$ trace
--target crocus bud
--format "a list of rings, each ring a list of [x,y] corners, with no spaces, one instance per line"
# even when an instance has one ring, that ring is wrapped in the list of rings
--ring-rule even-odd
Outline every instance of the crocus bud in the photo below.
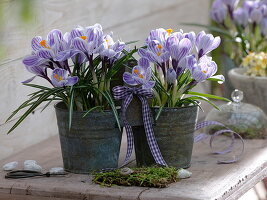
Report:
[[[260,7],[260,9],[264,17],[266,17],[267,15],[267,5],[262,4]]]
[[[237,5],[239,1],[240,0],[222,0],[223,3],[227,6],[229,14],[231,18],[232,20],[233,18],[233,12]]]
[[[235,23],[243,27],[244,29],[247,26],[249,17],[247,10],[243,8],[239,8],[235,10],[233,14],[233,16]]]
[[[263,18],[260,24],[261,34],[263,37],[267,35],[267,18]]]
[[[260,8],[255,8],[251,11],[250,16],[251,22],[254,23],[259,24],[261,21],[263,17],[263,16],[262,12]]]
[[[234,10],[234,9],[237,5],[239,1],[240,0],[222,0],[224,4],[232,10]]]
[[[226,20],[227,12],[227,8],[223,2],[221,1],[223,0],[215,0],[212,5],[211,14],[211,18],[216,22],[220,24],[224,23],[225,18]]]
[[[174,69],[173,68],[169,68],[167,71],[167,75],[166,79],[167,77],[167,82],[170,83],[174,83],[176,79],[177,74],[176,73]]]
[[[253,9],[258,7],[258,2],[257,2],[253,0],[245,0],[243,3],[242,7],[247,10],[247,11],[249,14],[250,16],[250,12],[251,13]]]
[[[259,2],[260,6],[265,5],[267,6],[267,0],[262,0]]]

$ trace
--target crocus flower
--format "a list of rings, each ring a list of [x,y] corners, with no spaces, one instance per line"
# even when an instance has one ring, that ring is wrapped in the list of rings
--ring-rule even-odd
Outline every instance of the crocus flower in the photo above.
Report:
[[[196,60],[195,55],[189,55],[187,56],[182,59],[181,60],[178,65],[178,69],[181,69],[179,70],[181,71],[177,70],[178,75],[179,75],[186,69],[191,69],[197,62],[197,58]]]
[[[168,47],[172,60],[172,65],[178,76],[179,76],[182,71],[183,68],[179,66],[180,61],[187,56],[190,52],[192,48],[192,44],[190,40],[186,38],[184,38],[179,41],[179,39],[178,38],[173,36],[174,37],[169,37],[167,41]],[[171,39],[171,43],[170,41]]]
[[[267,0],[262,0],[258,3],[261,5],[267,5]]]
[[[243,3],[242,7],[247,10],[248,14],[250,15],[253,9],[258,7],[259,6],[257,1],[253,0],[245,0]]]
[[[179,41],[178,38],[174,37],[171,37],[167,39],[169,40],[173,40],[170,42],[168,42],[168,47],[167,47],[170,53],[172,59],[177,61],[177,63],[190,52],[192,48],[192,44],[190,40],[186,38],[183,38],[183,39]]]
[[[261,9],[259,8],[255,8],[251,11],[250,15],[250,19],[252,23],[254,23],[259,24],[261,21],[263,17],[263,14]]]
[[[267,34],[267,18],[263,18],[260,24],[261,34],[262,36],[266,36]]]
[[[171,36],[173,31],[172,29],[166,29],[160,28],[155,30],[150,31],[148,38],[146,40],[147,49],[139,49],[138,52],[139,55],[146,58],[150,61],[156,64],[161,66],[165,64],[164,63],[168,61],[170,57],[169,52],[165,49],[167,38]]]
[[[85,54],[88,57],[95,53],[100,53],[102,49],[100,48],[103,48],[102,43],[104,43],[103,34],[102,28],[100,24],[96,24],[93,26],[87,27],[83,30],[80,28],[78,28],[72,31],[71,33],[71,37],[74,37],[73,42],[73,47],[78,50]]]
[[[169,68],[167,71],[166,79],[168,83],[175,83],[177,76],[177,75],[174,69],[173,68]]]
[[[45,59],[41,58],[34,54],[27,56],[23,58],[22,63],[26,66],[37,66],[47,63],[47,65],[50,65],[48,64],[50,61],[49,59]]]
[[[233,14],[233,16],[235,23],[243,27],[244,29],[247,25],[249,20],[249,15],[247,10],[243,8],[239,8],[235,10]]]
[[[67,70],[59,68],[57,68],[53,70],[51,78],[52,83],[54,86],[55,87],[61,87],[68,86],[72,86],[78,82],[78,77],[76,76],[72,76],[74,77],[69,76],[69,74]]]
[[[70,43],[68,43],[60,30],[54,29],[48,33],[47,39],[44,39],[40,36],[34,37],[32,40],[32,48],[36,55],[41,58],[48,59],[52,59],[56,57],[58,53],[58,52],[63,51],[69,48]]]
[[[164,44],[166,40],[171,34],[173,31],[172,29],[168,29],[166,30],[162,28],[158,28],[160,29],[151,30],[147,39],[146,40],[147,45],[149,43],[153,40],[157,40],[161,45],[165,45]]]
[[[48,33],[48,35],[46,39],[44,39],[40,36],[35,37],[33,38],[31,43],[32,47],[32,55],[26,56],[23,60],[24,65],[27,66],[32,67],[36,67],[42,65],[44,65],[52,69],[56,67],[64,68],[68,70],[70,70],[67,62],[59,62],[55,59],[58,55],[58,54],[68,49],[69,49],[70,43],[67,39],[68,37],[68,33],[67,33],[63,35],[60,30],[54,29]]]
[[[233,12],[237,5],[239,1],[240,0],[222,0],[223,3],[227,6],[229,14],[230,14],[231,19],[233,19]]]
[[[192,32],[192,31],[188,33],[184,33],[183,36],[185,38],[189,39],[193,47],[194,44],[195,46],[196,36],[195,32]]]
[[[228,6],[233,10],[237,5],[239,1],[240,0],[222,0],[225,5]]]
[[[217,65],[213,60],[212,62],[212,58],[205,55],[201,58],[200,58],[198,63],[193,66],[190,70],[193,77],[195,81],[200,82],[201,82],[213,76],[217,71]],[[214,78],[221,79],[221,81],[224,81],[224,79],[222,75],[218,76],[217,76]]]
[[[26,68],[29,72],[34,74],[34,76],[22,82],[23,83],[28,83],[30,82],[37,76],[47,79],[50,83],[49,77],[48,79],[46,70],[47,66],[43,65],[33,66],[29,66],[25,65]]]
[[[123,77],[124,82],[129,85],[134,86],[138,86],[138,85],[142,86],[143,89],[150,89],[155,86],[155,81],[152,81],[150,80],[152,75],[151,68],[149,65],[149,61],[145,58],[141,58],[138,62],[138,66],[136,66],[132,69],[132,73],[126,72],[124,72]]]
[[[104,37],[104,41],[106,41],[102,44],[103,46],[103,48],[101,52],[100,53],[101,56],[104,57],[109,58],[107,59],[119,58],[119,55],[120,57],[122,51],[125,47],[126,46],[124,42],[119,41],[119,40],[115,42],[114,41],[111,34],[109,35],[105,35]]]
[[[138,54],[142,57],[144,57],[148,59],[150,61],[156,64],[161,65],[167,61],[169,60],[170,56],[169,52],[168,52],[160,42],[156,40],[153,40],[147,43],[148,47],[147,49],[143,49],[141,48],[138,50]]]
[[[218,47],[221,41],[220,37],[218,36],[214,38],[215,37],[211,34],[207,34],[203,31],[202,31],[198,33],[196,39],[196,47],[198,54],[198,58],[200,58],[204,55],[210,52]]]
[[[62,62],[68,60],[70,58],[72,58],[73,63],[81,64],[82,63],[87,61],[87,59],[84,53],[81,53],[81,51],[74,49],[70,48],[70,49],[60,52],[59,52],[57,56],[54,60],[57,61]]]
[[[212,5],[211,12],[211,18],[216,22],[220,24],[223,24],[225,19],[226,19],[227,15],[227,9],[226,5],[221,1],[223,0],[215,0]]]

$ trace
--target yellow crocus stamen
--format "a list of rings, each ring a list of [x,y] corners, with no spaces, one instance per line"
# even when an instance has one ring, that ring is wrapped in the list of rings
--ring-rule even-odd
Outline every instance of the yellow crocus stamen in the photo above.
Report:
[[[170,35],[173,31],[173,29],[166,29],[166,30],[168,34],[169,37]]]
[[[109,49],[111,45],[108,44],[109,40],[107,39],[105,39],[106,44],[107,42],[107,46]]]
[[[81,39],[86,40],[88,38],[85,36],[80,36]]]
[[[139,70],[138,69],[134,69],[134,73],[139,74]]]
[[[161,54],[161,52],[157,52],[157,56],[160,56]]]
[[[164,47],[162,45],[158,44],[157,47],[158,49],[162,49]]]
[[[145,77],[141,74],[138,75],[138,76],[143,79]]]
[[[207,73],[207,71],[205,70],[201,71],[204,73]]]
[[[56,79],[59,81],[63,80],[63,77],[58,75],[59,74],[55,74],[54,77]]]
[[[43,40],[39,42],[41,43],[40,44],[42,47],[50,49],[51,48],[47,46],[46,41],[47,40]]]

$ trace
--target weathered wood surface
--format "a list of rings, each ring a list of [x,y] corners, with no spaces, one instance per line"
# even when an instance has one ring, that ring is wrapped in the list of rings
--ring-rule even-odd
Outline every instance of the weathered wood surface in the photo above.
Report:
[[[160,27],[178,29],[183,28],[186,30],[200,30],[193,27],[183,27],[178,24],[182,22],[191,22],[208,23],[209,17],[209,1],[205,0],[196,0],[192,1],[184,0],[170,0],[166,1],[156,0],[130,0],[126,1],[122,0],[99,0],[95,1],[81,0],[74,0],[70,1],[60,0],[33,0],[34,13],[33,20],[28,24],[21,23],[18,14],[18,6],[17,1],[5,0],[0,1],[3,10],[3,25],[0,34],[0,44],[3,48],[5,53],[4,57],[0,60],[0,71],[1,75],[0,84],[0,109],[1,113],[0,118],[0,149],[4,149],[0,154],[0,160],[29,146],[48,138],[49,136],[57,134],[56,122],[54,112],[52,107],[40,114],[38,113],[27,120],[9,136],[4,135],[14,122],[6,124],[4,122],[11,112],[27,98],[27,94],[32,90],[20,84],[32,75],[26,71],[21,61],[22,57],[31,52],[30,43],[33,36],[40,35],[45,37],[50,30],[57,28],[63,31],[69,31],[78,25],[87,26],[96,23],[101,23],[107,32],[112,30],[117,38],[121,38],[124,41],[141,40],[137,45],[142,45],[143,41],[150,30]],[[41,80],[34,80],[34,83],[45,83]]]
[[[35,197],[37,200],[45,197],[68,199],[87,199],[94,200],[107,199],[111,200],[120,199],[129,199],[156,200],[160,199],[169,200],[175,199],[184,200],[209,200],[236,199],[246,192],[265,177],[267,176],[267,149],[265,140],[245,140],[245,152],[242,160],[235,164],[221,165],[216,164],[217,160],[221,158],[221,156],[211,154],[207,141],[195,144],[191,167],[188,169],[193,173],[192,177],[170,185],[168,188],[162,189],[134,187],[119,187],[115,186],[110,188],[102,187],[91,182],[91,176],[85,175],[69,174],[65,177],[36,178],[20,180],[8,180],[4,179],[5,172],[0,172],[0,199],[2,194],[6,196],[8,194],[17,196],[26,197]],[[52,138],[29,148],[0,162],[0,166],[7,162],[16,160],[20,162],[20,167],[25,159],[35,159],[46,170],[56,166],[62,166],[62,161],[59,144],[58,137],[52,137]],[[125,145],[122,145],[122,152],[125,152]],[[221,144],[226,142],[223,139]]]

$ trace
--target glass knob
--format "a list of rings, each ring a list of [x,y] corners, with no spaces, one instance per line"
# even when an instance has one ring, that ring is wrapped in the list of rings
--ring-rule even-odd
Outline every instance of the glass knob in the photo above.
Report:
[[[243,91],[236,89],[231,93],[231,96],[232,100],[236,103],[240,103],[243,99]]]

